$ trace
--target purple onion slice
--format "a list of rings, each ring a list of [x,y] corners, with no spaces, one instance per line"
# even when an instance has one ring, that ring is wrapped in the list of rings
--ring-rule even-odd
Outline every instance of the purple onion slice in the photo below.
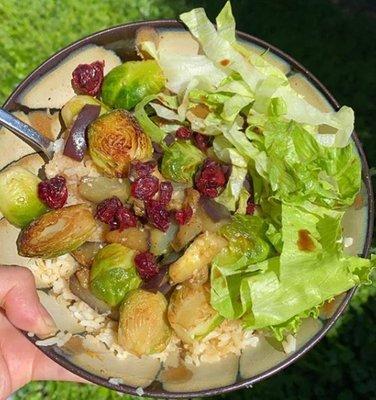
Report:
[[[218,203],[214,200],[204,196],[201,196],[199,202],[199,203],[210,218],[213,222],[217,222],[221,221],[225,219],[229,219],[231,218],[231,214],[229,210],[223,205],[219,203]]]
[[[95,120],[99,116],[101,107],[97,105],[86,104],[82,109],[78,115],[70,131],[65,147],[63,154],[75,160],[80,161],[82,160],[86,152],[87,148],[86,134],[86,130],[89,124]]]

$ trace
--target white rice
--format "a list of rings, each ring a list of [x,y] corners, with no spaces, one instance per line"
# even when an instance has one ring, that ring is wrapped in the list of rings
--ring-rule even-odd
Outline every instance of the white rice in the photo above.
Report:
[[[115,385],[119,385],[124,383],[124,380],[121,378],[111,378],[107,381],[111,384]]]
[[[136,390],[136,394],[141,397],[142,396],[144,395],[144,391],[142,387],[138,387]]]
[[[56,346],[61,347],[65,344],[71,339],[73,335],[71,333],[67,332],[59,332],[53,337],[42,340],[39,340],[35,342],[37,346],[49,346],[58,345]]]
[[[227,355],[232,354],[240,355],[241,351],[248,346],[256,347],[258,343],[259,339],[252,331],[248,331],[243,329],[240,321],[224,321],[221,325],[210,333],[200,341],[196,341],[192,344],[185,344],[184,347],[187,352],[185,358],[185,362],[198,366],[202,362],[216,362]]]
[[[54,259],[29,259],[26,266],[33,274],[40,287],[51,287],[56,281],[61,279],[70,277],[77,269],[78,265],[71,256],[67,254]]]

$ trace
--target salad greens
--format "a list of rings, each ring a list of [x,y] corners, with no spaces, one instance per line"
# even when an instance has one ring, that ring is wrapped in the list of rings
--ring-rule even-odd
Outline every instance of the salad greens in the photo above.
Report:
[[[171,113],[162,110],[165,119],[171,122],[188,120],[192,129],[213,137],[213,151],[218,160],[231,164],[231,172],[225,189],[215,200],[236,213],[231,223],[222,228],[220,233],[230,241],[212,263],[211,274],[211,305],[224,317],[230,319],[242,318],[245,326],[251,329],[268,328],[281,341],[285,332],[296,332],[302,318],[317,315],[320,305],[356,285],[369,282],[369,274],[376,261],[344,255],[342,227],[343,212],[353,204],[361,186],[361,165],[359,157],[350,139],[354,124],[354,114],[351,108],[344,106],[339,111],[323,112],[318,110],[292,89],[286,76],[262,56],[250,51],[236,40],[235,23],[229,1],[216,19],[217,29],[209,20],[201,7],[183,14],[180,18],[198,42],[202,51],[182,56],[170,53],[168,48],[149,42],[142,43],[142,49],[150,54],[159,64],[166,78],[166,87],[177,96],[179,104],[172,107],[162,103]],[[248,197],[244,184],[247,173],[252,177],[254,201],[258,206],[258,216],[245,216]],[[207,112],[200,116],[194,111],[198,104]]]

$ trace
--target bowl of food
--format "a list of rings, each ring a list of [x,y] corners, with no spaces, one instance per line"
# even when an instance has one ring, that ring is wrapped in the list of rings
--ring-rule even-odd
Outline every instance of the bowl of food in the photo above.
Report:
[[[340,106],[324,86],[298,62],[275,47],[255,37],[236,31],[230,3],[218,15],[215,28],[200,8],[181,15],[179,20],[148,21],[118,26],[90,35],[55,54],[23,81],[3,106],[53,141],[54,157],[49,160],[3,127],[0,133],[0,264],[18,264],[33,271],[40,300],[57,323],[58,331],[53,337],[39,339],[31,331],[24,334],[49,357],[76,374],[92,382],[129,394],[176,398],[220,394],[251,385],[285,368],[315,345],[342,314],[357,285],[368,282],[374,261],[368,259],[373,226],[373,198],[368,167],[358,138],[353,131],[354,115],[350,107]]]

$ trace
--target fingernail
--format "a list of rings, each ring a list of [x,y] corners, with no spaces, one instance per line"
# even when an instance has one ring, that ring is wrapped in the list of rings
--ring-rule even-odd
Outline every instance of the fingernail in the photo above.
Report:
[[[52,335],[56,333],[58,329],[54,321],[50,315],[42,305],[39,306],[41,320],[42,322],[43,327],[42,328],[44,333]]]

